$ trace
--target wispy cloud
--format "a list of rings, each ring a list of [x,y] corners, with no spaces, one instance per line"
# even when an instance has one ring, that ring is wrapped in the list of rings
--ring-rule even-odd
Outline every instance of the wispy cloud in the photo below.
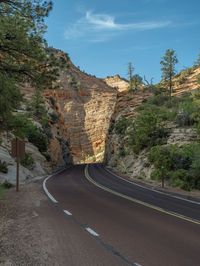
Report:
[[[125,31],[134,31],[151,30],[166,27],[170,25],[172,21],[146,21],[134,23],[117,23],[115,17],[107,14],[95,14],[91,11],[87,11],[84,16],[73,24],[68,28],[66,29],[65,34],[65,39],[71,39],[87,37],[89,41],[98,42],[107,41],[113,37]]]

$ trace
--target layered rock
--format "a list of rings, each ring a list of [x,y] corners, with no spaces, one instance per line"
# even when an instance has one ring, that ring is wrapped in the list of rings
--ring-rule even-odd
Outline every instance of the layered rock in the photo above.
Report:
[[[117,91],[107,85],[101,80],[82,72],[72,64],[72,63],[63,53],[58,54],[67,61],[67,67],[61,71],[59,81],[59,89],[53,90],[55,91],[46,90],[44,94],[45,98],[49,102],[53,100],[55,103],[49,108],[53,108],[55,112],[59,115],[59,121],[52,126],[52,130],[54,133],[54,139],[51,144],[51,150],[53,151],[54,146],[56,151],[59,147],[55,142],[55,138],[60,138],[68,143],[68,147],[74,163],[97,162],[101,162],[104,157],[105,145],[108,129],[110,124],[110,120],[114,110],[117,96]]]
[[[128,81],[122,78],[118,75],[114,75],[116,76],[111,76],[104,79],[104,80],[106,83],[108,85],[112,87],[117,89],[119,92],[128,91],[129,83]]]

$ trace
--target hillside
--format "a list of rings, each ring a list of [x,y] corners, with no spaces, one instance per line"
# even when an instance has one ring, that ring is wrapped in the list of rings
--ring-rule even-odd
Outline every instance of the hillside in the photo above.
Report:
[[[67,54],[61,51],[53,49],[52,51],[64,66],[60,70],[59,76],[55,90],[44,89],[43,95],[37,94],[37,88],[33,88],[29,84],[25,84],[21,89],[23,95],[25,100],[22,104],[16,111],[16,123],[24,124],[20,130],[19,134],[25,134],[26,138],[26,160],[30,160],[30,165],[26,162],[23,167],[21,164],[21,181],[46,174],[52,170],[70,163],[100,162],[104,159],[105,144],[111,117],[116,103],[117,91],[105,84],[105,82],[92,76],[82,72],[72,63]],[[1,134],[0,154],[2,169],[4,168],[3,164],[5,163],[6,173],[0,173],[0,180],[10,179],[8,180],[14,183],[15,175],[15,164],[14,159],[10,157],[11,141],[15,136],[10,131],[7,135],[4,131]]]
[[[199,188],[198,170],[193,169],[194,157],[199,148],[200,107],[198,85],[198,76],[200,72],[200,68],[191,68],[176,75],[173,81],[174,85],[172,103],[170,103],[168,96],[157,89],[156,95],[148,89],[140,90],[133,92],[119,92],[114,114],[113,114],[106,147],[106,153],[105,160],[110,167],[133,178],[138,178],[145,181],[158,183],[161,176],[164,176],[168,185],[181,187],[187,190],[194,188]],[[186,169],[182,166],[175,168],[166,166],[166,169],[160,170],[159,166],[162,166],[162,160],[164,160],[162,153],[165,151],[170,164],[179,159],[184,161],[188,150],[190,150],[190,166]],[[173,149],[174,155],[170,155]],[[165,169],[165,164],[163,161],[163,166]],[[196,162],[195,168],[199,164]],[[165,84],[161,83],[162,88]],[[174,177],[170,179],[170,175]],[[160,162],[157,162],[157,157]]]

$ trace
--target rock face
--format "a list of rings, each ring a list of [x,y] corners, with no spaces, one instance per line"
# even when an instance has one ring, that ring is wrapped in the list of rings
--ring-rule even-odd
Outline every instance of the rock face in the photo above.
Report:
[[[34,161],[33,165],[32,165],[31,169],[27,169],[29,168],[20,165],[19,171],[20,175],[20,183],[24,183],[24,182],[34,178],[35,177],[40,177],[46,175],[50,173],[52,169],[50,164],[46,159],[38,150],[35,146],[28,142],[26,144],[26,153],[31,155]],[[0,183],[2,183],[6,180],[13,184],[15,184],[16,176],[16,164],[15,159],[11,157],[10,153],[11,147],[11,140],[14,136],[12,134],[8,136],[7,137],[4,133],[1,137],[2,142],[0,148],[0,156],[1,162],[5,162],[7,166],[8,170],[8,173],[4,173],[0,172]]]
[[[107,83],[106,84],[112,87],[117,89],[120,92],[124,91],[128,91],[129,84],[127,80],[123,79],[118,75],[113,76],[109,77],[108,77],[103,80]]]
[[[47,90],[45,91],[44,96],[47,102],[54,102],[48,106],[59,116],[59,120],[52,126],[52,130],[54,137],[50,146],[51,154],[54,154],[55,163],[59,161],[59,158],[63,151],[59,153],[59,146],[55,139],[59,139],[60,138],[67,143],[74,164],[93,162],[101,162],[104,157],[105,145],[108,129],[110,124],[110,120],[114,110],[117,96],[117,91],[107,85],[101,80],[82,72],[72,64],[70,60],[66,58],[64,54],[60,52],[59,56],[67,62],[67,67],[61,71],[59,81],[59,88],[53,91]]]

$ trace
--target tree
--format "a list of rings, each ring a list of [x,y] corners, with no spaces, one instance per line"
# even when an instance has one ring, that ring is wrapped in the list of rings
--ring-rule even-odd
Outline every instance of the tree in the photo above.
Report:
[[[47,49],[47,44],[43,37],[46,27],[44,20],[52,8],[52,2],[43,0],[0,0],[0,83],[4,85],[1,88],[1,102],[7,103],[6,108],[2,108],[0,115],[0,123],[6,122],[6,117],[12,114],[12,111],[18,106],[21,99],[19,89],[22,84],[27,83],[31,84],[36,88],[51,88],[53,83],[57,79],[58,71],[58,64],[53,53]]]
[[[175,64],[179,63],[174,50],[172,49],[167,49],[160,63],[161,65],[162,75],[162,79],[167,82],[169,89],[170,98],[171,100],[172,92],[172,85],[173,87],[172,79],[175,74]]]
[[[141,85],[143,80],[141,76],[137,74],[133,75],[131,82],[134,90],[137,90],[139,85]]]
[[[128,65],[128,74],[127,72],[129,83],[129,90],[133,90],[134,86],[132,80],[133,76],[134,68],[131,62],[129,62]]]

